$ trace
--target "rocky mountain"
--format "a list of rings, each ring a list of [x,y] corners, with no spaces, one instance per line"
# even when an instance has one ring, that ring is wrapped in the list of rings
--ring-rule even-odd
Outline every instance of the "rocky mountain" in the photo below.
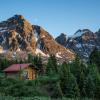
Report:
[[[67,42],[67,39],[66,34],[62,33],[61,32],[60,36],[58,36],[55,40],[60,44],[64,46],[66,46]]]
[[[86,60],[86,58],[87,60],[89,56],[95,47],[99,49],[100,49],[100,29],[98,32],[94,33],[88,29],[82,29],[84,30],[79,30],[72,36],[68,38],[66,44],[64,43],[62,44],[63,40],[65,40],[65,36],[63,39],[61,35],[59,36],[55,39],[56,41],[67,48],[68,48],[72,50],[80,56],[81,58]],[[57,39],[60,38],[60,40]]]
[[[75,55],[73,52],[68,49],[67,49],[56,42],[54,38],[46,31],[41,27],[36,25],[32,25],[21,15],[14,15],[14,16],[10,18],[5,21],[0,22],[0,51],[1,55],[2,53],[6,54],[7,53],[8,55],[8,52],[12,53],[15,58],[16,54],[18,54],[18,52],[32,53],[34,55],[41,54],[39,55],[47,57],[51,54],[55,54],[57,56],[55,57],[61,58],[65,58],[67,60],[73,59]]]

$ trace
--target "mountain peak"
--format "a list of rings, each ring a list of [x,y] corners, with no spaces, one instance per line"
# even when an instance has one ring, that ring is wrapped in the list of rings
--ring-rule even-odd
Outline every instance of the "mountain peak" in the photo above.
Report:
[[[19,15],[17,14],[15,15],[14,16],[14,17],[22,19],[24,19],[23,15]]]
[[[74,38],[79,37],[86,33],[94,33],[88,29],[82,29],[84,30],[78,29],[80,30],[76,31],[72,37]]]
[[[13,20],[11,19],[18,20],[25,20],[25,18],[21,15],[15,14],[17,15],[15,15],[7,20]]]
[[[67,41],[67,39],[66,34],[62,33],[55,39],[59,44],[60,44],[64,46],[66,45]]]
[[[7,20],[0,23],[0,45],[3,49],[4,52],[4,50],[14,52],[18,51],[22,52],[24,51],[28,53],[32,53],[33,55],[38,53],[43,55],[46,54],[46,56],[50,54],[58,55],[57,56],[57,57],[61,56],[63,58],[67,60],[70,60],[74,58],[75,56],[75,54],[68,49],[67,49],[56,42],[54,38],[46,31],[40,26],[36,25],[32,25],[21,15],[14,15],[14,16],[8,19]],[[61,35],[65,36],[64,34]]]
[[[60,36],[66,36],[66,34],[65,33],[61,33]]]
[[[71,49],[83,59],[88,59],[89,55],[90,55],[94,48],[95,47],[97,47],[100,51],[100,29],[95,33],[94,34],[91,30],[87,29],[82,29],[84,30],[79,29],[79,30],[75,32],[75,34],[71,37],[69,37],[66,43],[62,42],[60,42],[64,40],[64,38],[58,38],[60,39],[56,41],[67,48]]]

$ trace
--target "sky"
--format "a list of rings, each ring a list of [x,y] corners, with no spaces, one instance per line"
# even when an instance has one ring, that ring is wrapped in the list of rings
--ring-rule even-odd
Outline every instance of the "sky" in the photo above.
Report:
[[[68,36],[72,35],[79,29],[87,29],[87,28],[94,32],[99,30],[100,26],[100,0],[0,0],[0,21],[3,21],[15,15],[16,14],[23,15],[31,24],[38,25],[42,26],[42,27],[52,35],[55,37],[56,37],[61,34],[59,33],[64,33]]]

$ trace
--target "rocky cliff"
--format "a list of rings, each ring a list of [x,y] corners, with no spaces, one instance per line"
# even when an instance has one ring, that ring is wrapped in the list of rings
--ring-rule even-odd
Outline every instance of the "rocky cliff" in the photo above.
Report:
[[[17,52],[21,52],[32,53],[33,55],[38,54],[42,55],[43,56],[50,56],[48,55],[53,54],[57,56],[55,57],[61,58],[65,58],[66,60],[70,60],[74,58],[75,54],[71,51],[68,49],[67,49],[56,42],[54,38],[46,31],[41,27],[37,25],[32,25],[21,15],[14,15],[14,16],[10,18],[5,21],[0,22],[0,47],[2,48],[1,53],[13,52],[15,53]]]
[[[54,39],[58,41],[57,42],[66,47],[67,48],[71,49],[72,50],[80,56],[81,58],[86,60],[86,58],[87,60],[89,56],[95,47],[99,49],[100,51],[100,30],[94,33],[88,29],[82,29],[84,30],[80,30],[76,31],[74,35],[68,38],[66,44],[65,43],[61,44],[61,40],[62,42],[65,38],[66,37],[62,38],[61,39],[59,42],[57,39],[58,38]]]

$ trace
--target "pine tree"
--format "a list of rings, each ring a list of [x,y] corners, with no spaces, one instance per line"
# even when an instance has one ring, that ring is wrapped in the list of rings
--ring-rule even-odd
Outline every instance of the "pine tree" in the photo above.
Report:
[[[33,63],[38,70],[38,74],[43,74],[45,70],[44,66],[43,65],[42,60],[40,56],[35,56],[32,61],[32,65]]]
[[[88,96],[91,97],[92,97],[96,98],[94,97],[99,98],[100,96],[100,75],[98,71],[98,69],[95,64],[92,64],[88,66],[88,74],[86,80],[87,84],[86,82],[86,91]]]
[[[32,63],[33,59],[33,56],[30,54],[28,54],[28,62],[31,63]]]
[[[63,93],[66,97],[79,97],[80,94],[79,91],[78,85],[76,79],[73,74],[72,74],[70,70],[70,66],[69,66],[65,63],[63,63],[62,66],[60,76],[61,82],[60,83]]]
[[[89,58],[90,65],[91,64],[96,64],[100,72],[100,52],[96,47],[92,52]]]
[[[58,67],[56,57],[53,55],[51,55],[48,60],[46,71],[47,74],[49,75],[53,75],[58,73]]]
[[[5,57],[4,59],[0,59],[0,70],[2,70],[9,66],[9,62]]]
[[[81,69],[81,65],[80,67],[81,63],[81,62],[78,56],[77,55],[75,59],[71,64],[71,72],[74,74],[78,81],[79,78],[79,76]]]
[[[80,94],[82,97],[86,96],[85,84],[87,83],[85,83],[86,81],[87,69],[85,64],[83,64],[83,63],[79,58],[78,56],[77,56],[73,63],[70,64],[71,68],[71,72],[73,73],[76,78],[79,88],[80,92]]]

